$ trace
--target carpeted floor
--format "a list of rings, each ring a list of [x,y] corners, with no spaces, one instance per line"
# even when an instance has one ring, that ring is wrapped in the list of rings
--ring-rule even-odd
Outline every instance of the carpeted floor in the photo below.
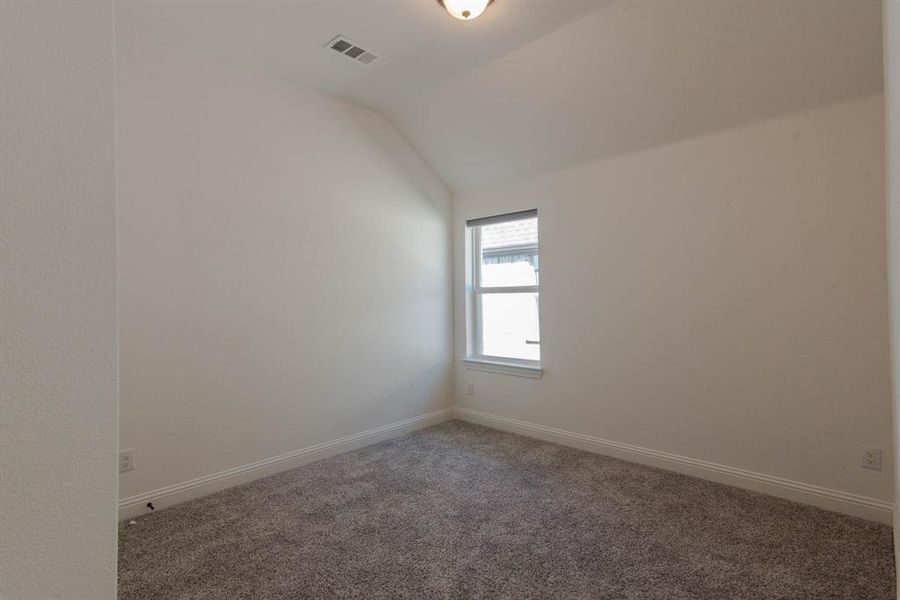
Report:
[[[119,597],[124,599],[175,598],[513,598],[789,598],[894,599],[892,535],[889,527],[713,483],[455,421],[286,472],[140,518],[136,524],[120,526]]]

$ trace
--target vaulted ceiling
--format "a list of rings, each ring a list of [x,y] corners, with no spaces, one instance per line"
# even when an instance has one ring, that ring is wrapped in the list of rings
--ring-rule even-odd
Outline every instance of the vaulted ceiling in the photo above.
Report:
[[[465,23],[451,18],[432,0],[321,0],[290,3],[260,2],[220,3],[201,1],[175,3],[123,2],[118,8],[234,60],[300,84],[312,86],[384,113],[454,191],[518,178],[528,174],[608,157],[880,91],[882,84],[881,3],[876,1],[794,0],[497,0],[480,18]],[[340,33],[380,57],[366,66],[326,49],[324,44]]]

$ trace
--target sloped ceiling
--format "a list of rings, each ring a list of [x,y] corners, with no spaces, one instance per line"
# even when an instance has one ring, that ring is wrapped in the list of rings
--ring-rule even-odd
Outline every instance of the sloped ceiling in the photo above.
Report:
[[[881,3],[873,0],[635,0],[603,1],[553,0],[497,0],[481,18],[467,23],[453,20],[432,0],[330,0],[292,3],[248,2],[223,4],[203,1],[174,3],[124,2],[118,9],[229,57],[283,78],[320,89],[383,112],[455,192],[517,178],[534,173],[603,158],[876,92],[882,89]],[[381,57],[366,67],[322,47],[339,32]]]

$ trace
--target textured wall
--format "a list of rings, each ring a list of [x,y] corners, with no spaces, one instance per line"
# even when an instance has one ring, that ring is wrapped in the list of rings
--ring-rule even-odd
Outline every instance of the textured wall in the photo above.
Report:
[[[115,598],[116,556],[116,465],[117,429],[116,378],[115,207],[113,132],[113,85],[112,10],[109,2],[1,2],[0,13],[0,299],[0,598],[18,599],[81,598]]]
[[[168,42],[129,17],[126,5],[117,12],[121,363],[121,446],[136,449],[136,470],[120,477],[123,498],[441,409],[449,403],[451,339],[449,196],[445,188],[382,116],[328,95],[271,80],[262,75]]]
[[[454,200],[458,358],[464,350],[463,232],[465,219],[536,207],[540,216],[542,350],[545,378],[534,380],[456,369],[457,402],[462,406],[608,439],[891,501],[892,497],[892,447],[885,245],[883,97],[879,94],[854,101],[456,196]],[[860,444],[885,448],[882,472],[859,468]],[[464,395],[466,381],[475,381],[476,396]]]

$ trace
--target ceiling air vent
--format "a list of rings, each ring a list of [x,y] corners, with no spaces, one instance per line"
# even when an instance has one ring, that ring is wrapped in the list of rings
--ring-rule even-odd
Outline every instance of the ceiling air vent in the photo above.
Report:
[[[339,35],[325,45],[335,51],[357,61],[368,65],[378,58],[376,55],[360,47],[344,37]]]

